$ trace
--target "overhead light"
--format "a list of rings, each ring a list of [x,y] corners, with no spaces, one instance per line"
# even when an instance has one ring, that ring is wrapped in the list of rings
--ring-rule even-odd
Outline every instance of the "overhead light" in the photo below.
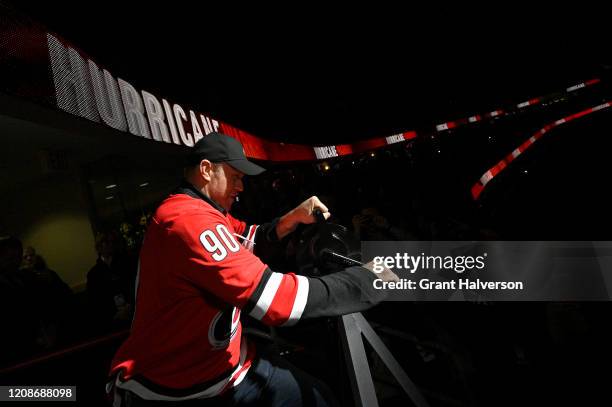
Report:
[[[108,184],[110,185],[106,185],[105,188],[108,189],[116,188],[118,186],[115,184]]]
[[[150,184],[147,182],[145,182],[141,184],[138,186],[143,187],[148,186]]]
[[[324,165],[324,170],[327,171],[330,169],[330,166],[327,164]]]
[[[374,157],[375,155],[375,154],[373,151],[371,154],[371,157]]]
[[[109,200],[114,199],[114,196],[110,195],[112,196],[108,196],[104,199]]]

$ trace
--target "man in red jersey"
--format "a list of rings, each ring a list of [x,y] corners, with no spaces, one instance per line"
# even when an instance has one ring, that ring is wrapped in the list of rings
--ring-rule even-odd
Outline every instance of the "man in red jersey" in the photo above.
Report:
[[[116,405],[153,405],[165,400],[187,405],[292,406],[327,406],[335,403],[330,391],[324,384],[280,359],[260,357],[242,335],[240,317],[243,312],[269,325],[293,325],[301,319],[341,315],[366,309],[382,300],[381,293],[373,289],[373,280],[378,277],[369,268],[353,267],[319,278],[274,272],[253,253],[256,243],[270,243],[283,238],[299,225],[314,222],[313,211],[318,208],[327,219],[330,215],[326,206],[313,196],[280,218],[264,225],[248,225],[232,217],[228,212],[243,187],[242,176],[260,174],[264,169],[248,161],[241,144],[230,136],[212,132],[196,143],[191,154],[191,166],[186,170],[184,183],[158,207],[147,230],[140,255],[134,318],[130,334],[113,359],[107,391],[113,391]],[[379,276],[386,280],[394,280],[398,277],[387,270]]]

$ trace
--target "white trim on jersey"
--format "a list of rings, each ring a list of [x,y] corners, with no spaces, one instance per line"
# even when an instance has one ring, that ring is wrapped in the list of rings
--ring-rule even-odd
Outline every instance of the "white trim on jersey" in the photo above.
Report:
[[[248,230],[246,237],[236,233],[233,235],[242,239],[242,244],[245,248],[251,252],[253,252],[255,243],[255,238],[257,230],[259,226],[260,225],[251,225]]]
[[[178,397],[169,396],[158,393],[146,387],[142,384],[133,379],[125,381],[120,381],[120,374],[117,374],[115,381],[115,387],[131,391],[140,397],[146,400],[181,401],[202,398],[208,398],[213,397],[221,393],[226,387],[234,376],[234,375],[239,374],[230,386],[235,387],[243,380],[250,367],[241,371],[246,360],[247,352],[247,347],[246,340],[243,336],[240,351],[240,358],[238,366],[234,369],[230,375],[204,390],[197,393],[191,394],[186,396]]]
[[[282,326],[289,326],[293,325],[299,321],[306,305],[309,289],[309,283],[308,278],[297,274],[298,283],[298,287],[296,295],[289,319]]]
[[[264,289],[256,304],[249,314],[251,316],[259,320],[263,319],[269,308],[282,281],[284,274],[275,272],[272,272],[272,274],[268,280]]]
[[[251,225],[249,229],[249,233],[248,233],[247,237],[249,240],[254,242],[256,233],[259,226],[260,225]]]

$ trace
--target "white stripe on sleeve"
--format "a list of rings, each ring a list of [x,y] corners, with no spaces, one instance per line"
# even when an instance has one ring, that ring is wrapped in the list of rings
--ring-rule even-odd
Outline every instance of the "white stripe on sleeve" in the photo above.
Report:
[[[259,320],[263,318],[268,310],[274,298],[282,280],[284,275],[282,273],[272,272],[272,274],[268,280],[264,289],[255,306],[251,311],[249,315]]]
[[[298,287],[296,295],[289,319],[282,326],[289,326],[293,325],[299,321],[304,310],[307,300],[309,289],[309,283],[308,278],[297,274],[298,283]]]

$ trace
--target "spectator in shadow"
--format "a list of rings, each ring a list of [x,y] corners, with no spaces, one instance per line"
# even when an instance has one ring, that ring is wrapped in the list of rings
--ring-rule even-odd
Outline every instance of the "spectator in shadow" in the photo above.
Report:
[[[136,275],[136,263],[120,250],[120,240],[116,233],[108,232],[99,234],[96,238],[96,249],[98,256],[96,263],[87,274],[87,293],[91,311],[94,317],[95,331],[107,331],[113,329],[128,327],[131,321],[133,310],[135,281]]]
[[[354,215],[352,219],[353,229],[356,239],[364,241],[391,241],[414,240],[414,237],[402,229],[391,224],[376,208],[369,207],[361,210],[359,214]]]
[[[72,321],[71,317],[75,309],[74,296],[72,291],[56,272],[48,268],[45,261],[36,251],[33,247],[27,247],[24,251],[23,260],[21,266],[21,272],[31,284],[36,303],[36,310],[39,320],[39,328],[37,334],[37,344],[44,349],[50,349],[69,338]]]
[[[22,260],[23,250],[21,241],[14,237],[0,238],[0,318],[5,328],[0,336],[0,365],[6,365],[20,360],[34,353],[37,348],[36,344],[37,322],[34,304],[34,297],[31,282],[26,274],[22,273],[19,268]]]

